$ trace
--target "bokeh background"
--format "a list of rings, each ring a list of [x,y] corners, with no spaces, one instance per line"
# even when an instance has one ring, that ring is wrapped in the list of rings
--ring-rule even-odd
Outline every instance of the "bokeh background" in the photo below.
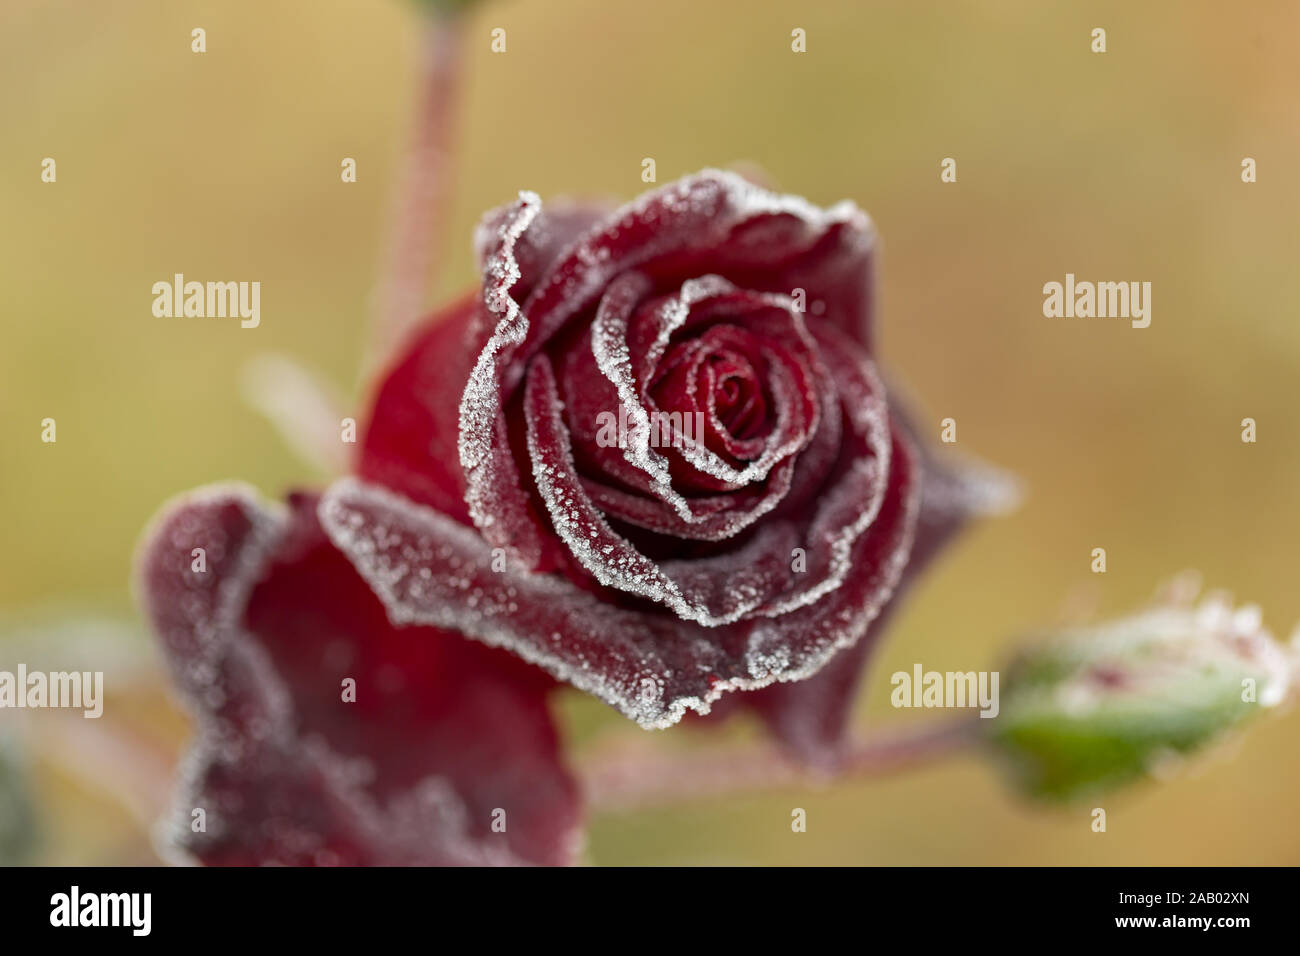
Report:
[[[473,282],[470,233],[481,212],[526,188],[554,194],[636,195],[643,156],[656,159],[660,183],[704,166],[754,162],[779,186],[823,203],[850,197],[872,213],[881,234],[881,353],[934,422],[954,416],[962,449],[1020,474],[1028,492],[1021,510],[971,531],[913,594],[867,680],[859,721],[883,725],[934,716],[890,709],[888,675],[899,668],[996,669],[1023,632],[1080,613],[1123,613],[1184,567],[1264,608],[1266,622],[1283,636],[1300,616],[1295,556],[1300,525],[1296,266],[1300,217],[1300,5],[1283,2],[867,2],[507,0],[484,3],[470,20],[459,159],[440,298]],[[103,668],[112,694],[101,721],[0,711],[11,822],[15,784],[25,789],[29,814],[0,852],[51,863],[156,862],[148,832],[189,729],[167,694],[128,589],[133,548],[143,525],[166,497],[215,479],[244,478],[271,496],[319,480],[241,396],[241,374],[258,353],[285,352],[356,396],[371,295],[415,92],[417,17],[407,0],[117,0],[6,0],[0,10],[0,633],[0,662]],[[1273,716],[1173,777],[1108,796],[1109,832],[1093,834],[1087,807],[1037,807],[1015,796],[992,766],[972,756],[893,777],[594,818],[586,858],[595,863],[1300,864],[1300,716]],[[262,281],[262,324],[153,318],[151,286],[172,274]],[[1070,271],[1082,278],[1153,282],[1153,324],[1043,318],[1041,285]],[[572,694],[563,701],[565,728],[578,754],[612,735],[644,735],[602,705]],[[647,738],[659,748],[692,745],[689,728]],[[1108,548],[1108,574],[1089,573],[1091,548]],[[808,810],[808,833],[790,833],[790,807]],[[507,28],[508,53],[489,53],[489,31]],[[57,158],[58,184],[40,183],[42,157]],[[358,159],[359,182],[340,183],[342,157]],[[941,158],[957,158],[958,183],[939,182]],[[57,418],[58,443],[41,444],[39,422]],[[1257,419],[1259,443],[1242,444],[1239,422]],[[193,27],[207,29],[208,53],[189,52]],[[1109,31],[1105,55],[1088,50],[1095,26]],[[1258,183],[1240,182],[1244,156],[1258,160]],[[807,30],[808,53],[790,52],[792,28]]]

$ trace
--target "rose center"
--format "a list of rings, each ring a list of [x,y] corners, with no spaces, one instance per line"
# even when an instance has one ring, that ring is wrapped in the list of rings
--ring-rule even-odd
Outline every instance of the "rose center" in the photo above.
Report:
[[[729,352],[710,354],[702,380],[697,386],[709,394],[702,396],[701,405],[707,405],[710,396],[717,421],[734,439],[741,440],[758,437],[767,419],[767,405],[754,368],[744,356]]]
[[[683,422],[696,424],[695,438],[717,452],[735,460],[747,460],[759,454],[771,426],[769,415],[770,403],[763,384],[765,364],[744,329],[724,325],[712,327],[699,338],[679,342],[670,347],[652,379],[649,394],[658,410],[680,416]]]

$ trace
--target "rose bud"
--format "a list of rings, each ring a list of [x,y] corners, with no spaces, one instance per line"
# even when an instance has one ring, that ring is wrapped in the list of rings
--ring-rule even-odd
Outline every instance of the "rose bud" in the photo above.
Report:
[[[1250,605],[1235,611],[1223,596],[1211,595],[1198,607],[1166,602],[1130,617],[1089,626],[1066,628],[1025,649],[1004,676],[1000,715],[988,722],[996,747],[1009,762],[1020,785],[1033,796],[1068,799],[1116,786],[1153,771],[1162,771],[1264,708],[1276,706],[1289,692],[1293,664],[1282,646],[1261,626],[1259,609]]]

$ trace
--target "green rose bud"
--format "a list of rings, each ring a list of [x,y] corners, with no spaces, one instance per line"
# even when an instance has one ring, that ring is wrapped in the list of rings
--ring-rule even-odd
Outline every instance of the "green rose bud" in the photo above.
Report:
[[[1128,782],[1167,762],[1168,757],[1188,754],[1265,707],[1276,706],[1287,695],[1293,663],[1284,649],[1262,626],[1258,607],[1248,606],[1235,610],[1223,596],[1213,594],[1198,607],[1171,601],[1131,617],[1090,626],[1068,628],[1025,650],[1005,673],[1000,716],[986,723],[997,748],[1007,758],[1022,786],[1032,795],[1050,798],[1071,798]]]

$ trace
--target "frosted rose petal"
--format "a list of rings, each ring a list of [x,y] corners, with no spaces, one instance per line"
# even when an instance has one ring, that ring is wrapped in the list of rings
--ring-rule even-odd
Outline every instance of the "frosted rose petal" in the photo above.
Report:
[[[870,530],[855,543],[851,578],[824,599],[796,614],[749,620],[709,629],[665,614],[620,606],[559,576],[529,573],[501,562],[480,536],[435,511],[413,504],[385,490],[347,478],[329,487],[320,504],[321,523],[383,602],[394,624],[420,623],[457,630],[490,645],[507,648],[581,690],[598,696],[647,728],[676,724],[689,709],[704,714],[723,693],[807,678],[860,638],[901,578],[917,517],[910,450],[896,444],[892,453],[895,479]]]
[[[558,764],[556,735],[547,714],[541,675],[509,657],[432,628],[395,632],[374,595],[316,524],[314,499],[295,496],[289,512],[265,510],[247,489],[218,488],[193,495],[165,509],[142,547],[139,574],[141,598],[198,727],[162,837],[170,850],[213,864],[470,864],[570,862],[577,845],[577,790]],[[503,807],[511,820],[507,833],[492,832],[492,812]],[[344,679],[355,680],[356,701],[343,700]],[[197,564],[194,548],[204,548],[205,567]],[[204,827],[191,827],[201,809]]]

